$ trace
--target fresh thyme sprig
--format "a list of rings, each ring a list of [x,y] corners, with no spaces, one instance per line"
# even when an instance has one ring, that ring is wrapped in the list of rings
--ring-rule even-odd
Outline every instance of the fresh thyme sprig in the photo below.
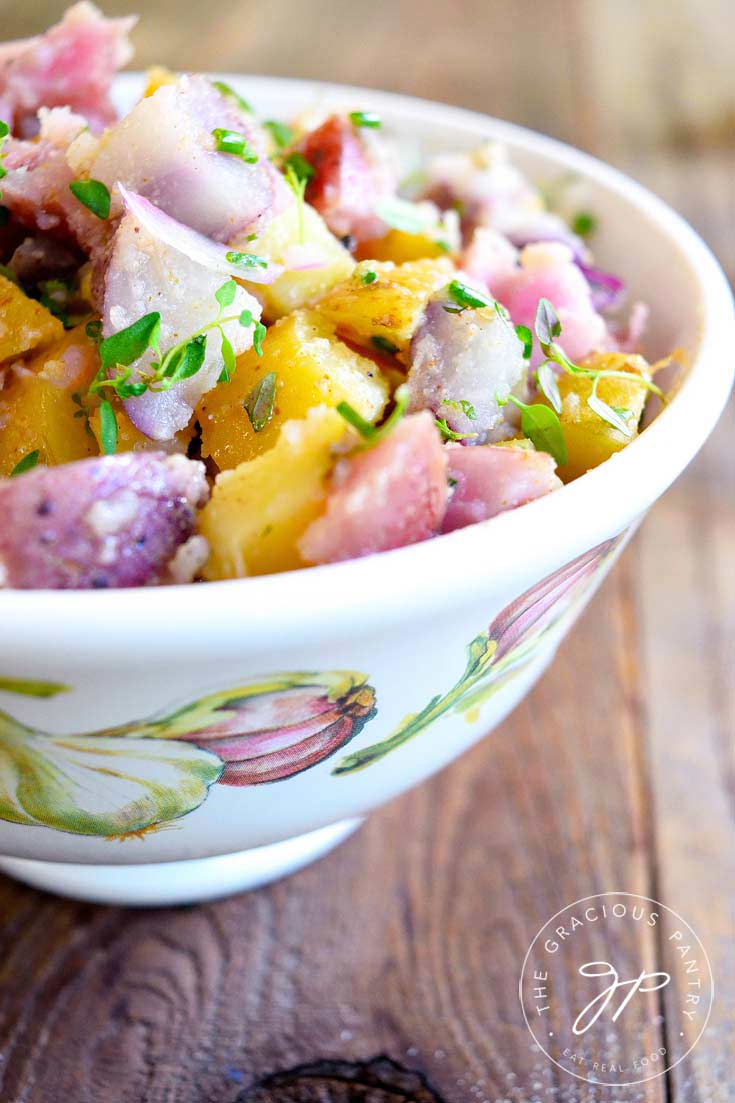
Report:
[[[407,385],[401,384],[393,394],[394,405],[393,409],[381,426],[377,427],[365,419],[346,401],[341,402],[336,406],[337,411],[362,437],[362,448],[370,448],[381,442],[390,434],[406,414],[410,400],[410,393]]]
[[[223,366],[218,382],[229,382],[236,365],[235,352],[223,326],[235,321],[244,328],[253,327],[253,345],[258,356],[262,355],[262,342],[266,332],[265,326],[254,318],[250,310],[244,310],[237,314],[225,315],[225,311],[234,301],[238,287],[234,280],[228,278],[215,293],[218,309],[216,317],[189,336],[162,353],[160,346],[161,316],[157,311],[145,315],[108,338],[100,340],[101,328],[99,323],[88,323],[86,334],[99,345],[100,367],[84,399],[80,399],[79,406],[88,415],[91,400],[100,400],[101,434],[104,453],[115,450],[117,439],[117,424],[113,407],[105,396],[109,391],[122,400],[140,396],[147,391],[155,393],[168,391],[176,384],[197,374],[205,362],[207,334],[217,330],[220,335]],[[138,369],[133,380],[133,366],[150,349],[155,355],[145,370]]]
[[[557,340],[562,331],[560,319],[549,300],[542,298],[538,302],[534,325],[534,331],[540,347],[546,359],[535,372],[539,390],[548,400],[556,413],[560,413],[562,404],[552,364],[556,365],[569,374],[593,379],[592,393],[587,397],[587,404],[597,416],[628,437],[632,437],[632,431],[620,411],[604,402],[596,393],[599,380],[605,378],[618,378],[628,382],[636,381],[665,402],[665,396],[649,375],[613,369],[591,368],[576,364],[567,357]]]

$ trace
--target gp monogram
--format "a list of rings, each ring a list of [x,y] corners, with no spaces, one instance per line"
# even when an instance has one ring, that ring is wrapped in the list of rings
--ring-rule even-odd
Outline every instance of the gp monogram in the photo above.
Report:
[[[518,990],[526,1024],[539,1047],[554,1064],[571,1075],[596,1085],[631,1086],[661,1075],[680,1062],[695,1045],[706,1026],[712,1004],[713,984],[710,965],[704,948],[692,928],[672,910],[650,898],[615,891],[579,900],[559,911],[536,933],[524,961]]]

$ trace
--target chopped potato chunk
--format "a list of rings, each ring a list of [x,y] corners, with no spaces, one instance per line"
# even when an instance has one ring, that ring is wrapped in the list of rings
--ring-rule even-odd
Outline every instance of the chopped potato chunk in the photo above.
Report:
[[[638,432],[638,426],[647,398],[647,387],[635,377],[643,371],[648,371],[648,364],[642,357],[626,354],[609,353],[593,355],[585,362],[585,366],[601,369],[630,372],[630,380],[618,378],[600,378],[597,388],[597,396],[605,403],[620,412],[629,427],[631,436],[627,436],[603,419],[588,405],[587,400],[592,393],[594,379],[565,373],[557,379],[562,402],[561,423],[567,447],[568,459],[566,464],[558,468],[557,473],[564,482],[569,482],[600,464],[625,447]]]
[[[317,305],[316,309],[332,322],[341,336],[367,347],[405,352],[430,296],[437,290],[451,281],[454,271],[451,261],[445,257],[413,261],[398,266],[388,262],[361,261],[348,280],[333,289]]]
[[[61,322],[36,300],[29,298],[21,288],[4,276],[0,276],[0,361],[21,356],[62,337],[64,331]]]
[[[147,82],[144,94],[144,98],[150,97],[160,88],[167,85],[174,84],[179,79],[177,74],[163,66],[155,65],[148,69],[146,74]]]
[[[0,474],[7,476],[22,458],[32,452],[39,451],[39,463],[61,464],[98,454],[98,448],[94,437],[88,429],[82,409],[72,396],[86,391],[99,366],[96,346],[86,335],[82,325],[66,333],[51,346],[8,374],[5,387],[0,393]]]
[[[263,306],[263,316],[266,321],[273,321],[311,302],[348,277],[356,265],[350,253],[331,232],[318,212],[307,204],[303,203],[301,223],[298,205],[294,202],[272,220],[259,238],[238,245],[245,251],[285,266],[287,270],[270,285],[246,284],[248,290],[260,300]],[[300,259],[305,263],[312,262],[316,266],[300,269],[293,267]]]
[[[285,422],[274,447],[262,455],[218,476],[211,499],[200,515],[200,531],[210,544],[211,554],[204,570],[206,579],[215,580],[289,570],[305,566],[295,545],[307,526],[323,511],[326,498],[326,478],[334,463],[333,447],[344,435],[346,426],[340,415],[327,407],[318,407],[311,410],[305,420]]]
[[[264,342],[262,358],[251,349],[238,358],[236,373],[230,383],[222,383],[204,396],[196,413],[202,432],[202,455],[211,457],[222,471],[263,453],[275,445],[281,428],[287,420],[304,418],[312,407],[323,405],[334,407],[341,401],[347,401],[366,419],[373,422],[380,418],[388,398],[388,385],[379,368],[373,361],[354,351],[337,338],[330,323],[313,310],[300,310],[283,319],[270,329]],[[275,375],[275,393],[272,416],[259,432],[255,431],[244,405],[255,387],[272,371]]]
[[[449,250],[448,244],[434,235],[409,233],[396,229],[391,229],[384,237],[363,242],[358,246],[357,255],[359,259],[371,259],[379,261],[391,261],[396,264],[400,264],[425,258],[438,258],[446,255]]]

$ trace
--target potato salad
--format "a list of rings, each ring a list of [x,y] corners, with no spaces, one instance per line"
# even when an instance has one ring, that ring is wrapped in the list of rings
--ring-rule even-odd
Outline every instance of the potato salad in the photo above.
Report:
[[[222,580],[327,564],[414,544],[523,506],[606,461],[636,437],[648,398],[661,393],[640,350],[648,312],[642,303],[626,304],[623,281],[595,265],[595,212],[556,205],[493,144],[441,152],[410,166],[400,137],[381,116],[356,103],[328,112],[306,101],[297,118],[263,119],[237,91],[217,79],[155,69],[142,96],[121,119],[110,95],[115,71],[130,61],[133,18],[108,19],[85,0],[42,36],[2,46],[0,65],[0,588],[107,588]]]

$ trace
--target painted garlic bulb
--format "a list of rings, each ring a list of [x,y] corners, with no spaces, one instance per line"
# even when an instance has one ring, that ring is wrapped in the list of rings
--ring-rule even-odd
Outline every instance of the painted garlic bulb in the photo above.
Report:
[[[496,644],[492,662],[497,663],[520,646],[535,639],[558,620],[561,611],[567,612],[569,605],[564,599],[572,600],[587,590],[579,584],[591,579],[602,561],[616,544],[618,540],[609,540],[581,555],[567,565],[541,581],[503,609],[490,625],[487,638]]]
[[[289,673],[210,695],[166,717],[145,724],[99,734],[182,740],[216,754],[225,763],[220,783],[239,786],[251,785],[288,778],[320,762],[354,737],[375,714],[375,694],[365,675],[351,671],[332,671],[324,673]]]

